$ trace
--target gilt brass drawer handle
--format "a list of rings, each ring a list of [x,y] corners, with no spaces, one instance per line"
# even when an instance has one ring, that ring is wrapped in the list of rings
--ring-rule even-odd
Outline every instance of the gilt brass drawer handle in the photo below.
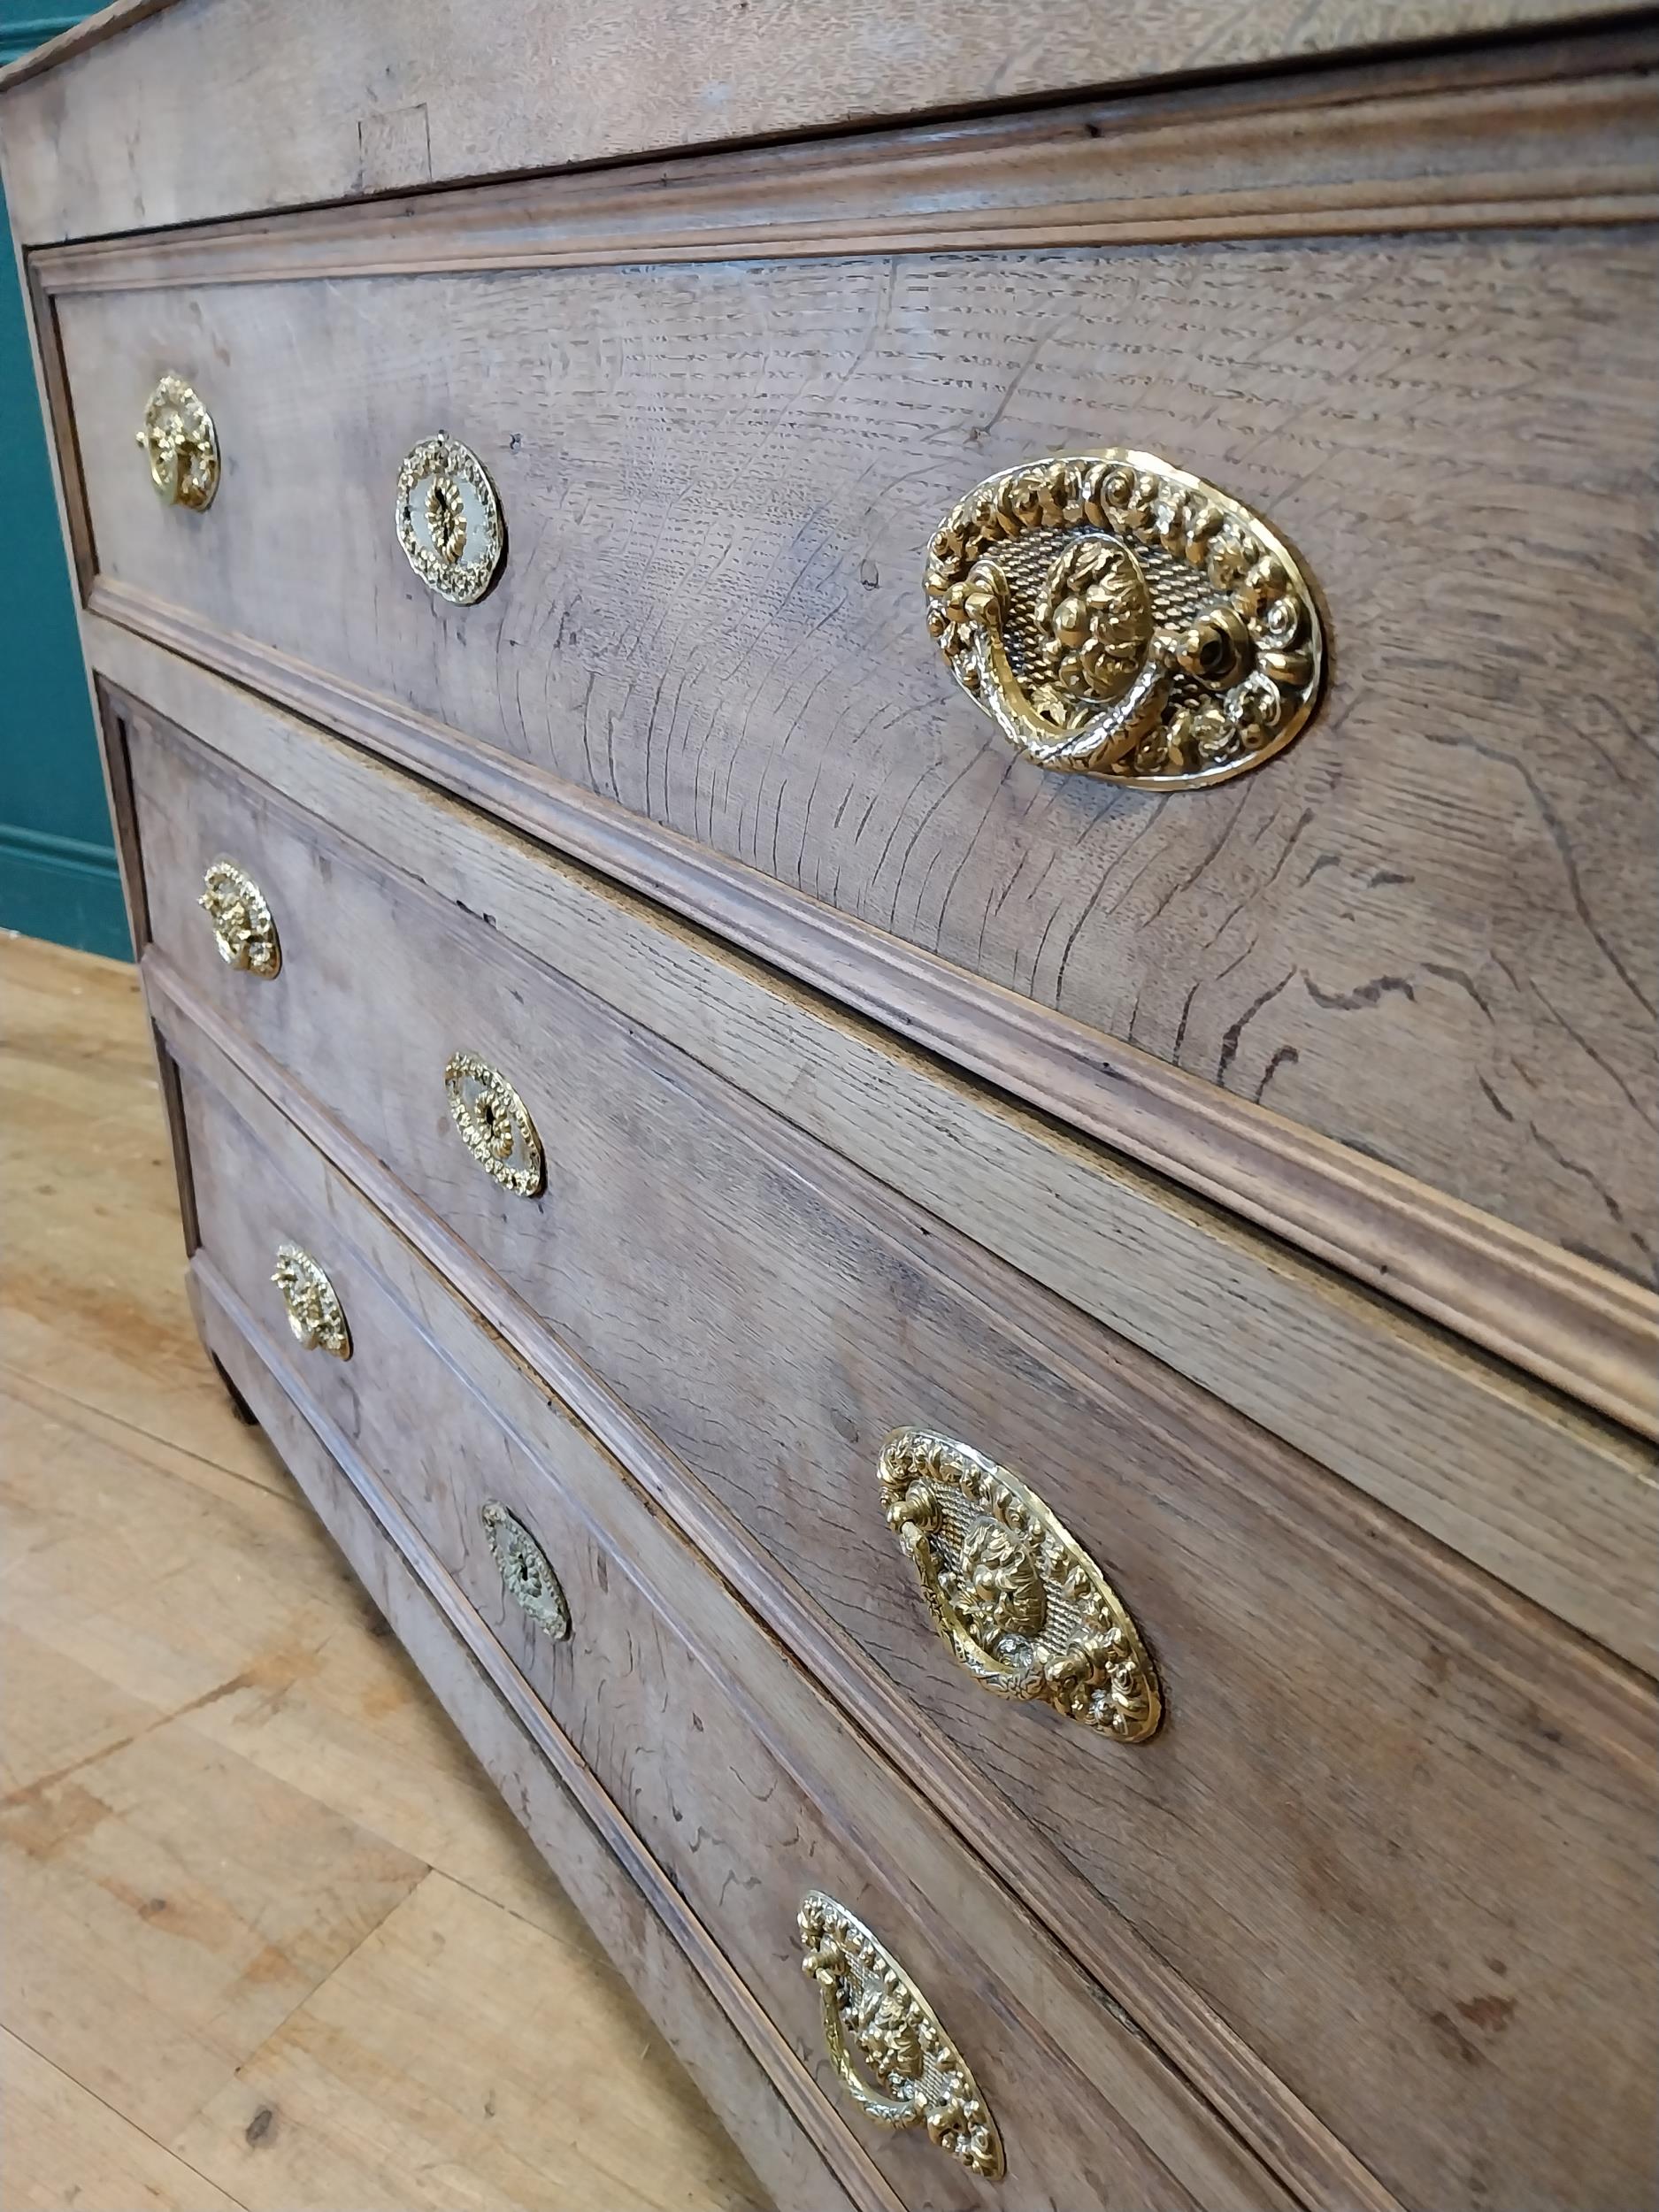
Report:
[[[508,1594],[538,1629],[553,1641],[565,1640],[572,1631],[570,1613],[564,1590],[547,1556],[527,1529],[504,1507],[492,1499],[481,1505],[480,1515],[489,1545]]]
[[[177,375],[163,374],[146,404],[142,428],[136,434],[137,443],[146,452],[153,485],[164,502],[200,512],[211,506],[219,482],[219,455],[212,419],[192,388]]]
[[[804,1971],[819,1987],[825,2041],[837,2072],[859,2107],[879,2124],[896,2129],[923,2124],[932,2141],[976,2174],[997,2180],[1005,2169],[999,2131],[964,2060],[910,1978],[868,1928],[841,1904],[822,1892],[809,1891],[803,1901],[797,1922]],[[849,2047],[849,2036],[877,2087],[872,2089],[862,2076]]]
[[[1162,1702],[1156,1671],[1127,1611],[1086,1551],[1018,1477],[950,1438],[911,1428],[890,1434],[880,1455],[879,1473],[887,1519],[915,1568],[934,1625],[955,1657],[985,1686],[1009,1700],[1045,1701],[1064,1716],[1132,1744],[1149,1739],[1160,1724]]]
[[[266,979],[275,977],[282,965],[279,937],[268,902],[252,878],[227,858],[219,858],[204,871],[204,890],[197,902],[209,916],[221,958],[234,968]]]
[[[1286,746],[1313,715],[1321,692],[1324,654],[1319,613],[1298,561],[1259,517],[1210,484],[1149,454],[1116,448],[1028,465],[987,479],[950,511],[931,544],[925,580],[928,624],[957,680],[1030,759],[1048,769],[1102,775],[1138,788],[1164,791],[1217,783],[1260,764]]]
[[[273,1279],[284,1300],[291,1331],[304,1350],[319,1349],[343,1362],[353,1355],[350,1335],[341,1303],[327,1276],[311,1256],[296,1244],[283,1242],[278,1246]]]
[[[539,1136],[520,1096],[505,1078],[475,1054],[459,1051],[449,1061],[445,1071],[445,1083],[451,1115],[468,1149],[489,1176],[504,1188],[520,1196],[537,1197],[545,1185],[545,1160]]]
[[[396,526],[400,543],[414,572],[434,593],[455,604],[471,604],[483,598],[496,579],[504,549],[504,531],[496,489],[480,461],[460,442],[441,433],[419,443],[402,463],[396,486]]]

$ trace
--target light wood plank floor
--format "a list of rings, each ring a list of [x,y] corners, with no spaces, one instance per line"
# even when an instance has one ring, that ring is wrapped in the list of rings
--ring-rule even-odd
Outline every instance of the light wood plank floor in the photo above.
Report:
[[[242,1426],[196,1342],[185,1299],[173,1171],[134,971],[0,933],[0,1482],[5,1600],[0,1622],[0,1865],[6,1941],[0,1964],[0,2204],[6,2212],[375,2212],[733,2208],[759,2202],[757,2185],[489,1787],[257,1432]]]

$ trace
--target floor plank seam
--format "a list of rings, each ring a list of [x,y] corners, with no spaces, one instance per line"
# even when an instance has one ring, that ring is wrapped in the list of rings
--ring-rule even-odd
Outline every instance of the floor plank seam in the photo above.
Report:
[[[69,2074],[10,2022],[4,2022],[4,2032],[61,2080],[98,2104],[122,2125],[127,2126],[220,2197],[237,2212],[246,2212],[246,2207],[171,2146],[162,2142],[137,2121],[114,2105],[88,2084]]]
[[[291,1497],[297,1506],[300,1502],[297,1490],[277,1488],[163,1434],[37,1378],[0,1356],[0,1386],[15,1385],[20,1396],[25,1390],[40,1392],[62,1405],[110,1424],[177,1455],[209,1468],[259,1493],[280,1500]],[[227,1407],[227,1420],[235,1420]],[[235,1433],[246,1434],[245,1429],[239,1425]],[[160,1467],[155,1471],[165,1475],[168,1471]]]

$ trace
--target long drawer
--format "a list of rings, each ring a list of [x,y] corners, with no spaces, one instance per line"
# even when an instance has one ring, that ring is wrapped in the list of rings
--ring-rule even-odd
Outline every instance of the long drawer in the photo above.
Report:
[[[814,1892],[827,1894],[876,1935],[924,1993],[980,2092],[996,2135],[983,2131],[957,2084],[958,2117],[890,2133],[856,2124],[881,2176],[909,2208],[1003,2203],[1006,2192],[949,2147],[966,2132],[980,2167],[1007,2161],[1007,2193],[1024,2207],[1253,2207],[1286,2200],[1174,2076],[1106,2008],[891,1772],[877,1762],[645,1502],[594,1439],[489,1341],[439,1280],[285,1122],[258,1106],[259,1134],[196,1074],[184,1073],[184,1110],[205,1281],[239,1314],[323,1434],[382,1492],[421,1572],[459,1595],[501,1647],[495,1667],[516,1670],[827,2095],[837,2094],[817,1983],[804,1975],[798,1915]],[[324,1270],[327,1292],[292,1292],[323,1340],[298,1340],[271,1279],[283,1250]],[[884,2012],[851,2051],[885,2052],[900,2071],[915,2021]],[[933,2110],[949,2057],[939,2050],[923,2078]],[[1164,2154],[1157,2157],[1113,2101],[1116,2086]]]
[[[350,726],[402,728],[445,780],[578,792],[1210,1083],[1394,1169],[1643,1284],[1659,1245],[1647,1108],[1655,1085],[1652,722],[1656,675],[1643,548],[1653,525],[1651,329],[1659,269],[1651,233],[1554,231],[883,259],[285,278],[279,227],[229,281],[65,291],[56,303],[99,585],[127,619],[173,618],[219,664]],[[1325,598],[1333,656],[1325,704],[1291,749],[1231,784],[1166,793],[1048,772],[1018,757],[954,680],[928,629],[921,579],[930,541],[955,504],[999,470],[1103,447],[1148,449],[1244,501],[1296,548]],[[393,523],[400,464],[439,430],[473,448],[496,484],[508,540],[500,583],[476,606],[449,606],[411,571]],[[134,440],[152,384],[169,369],[194,379],[218,426],[224,481],[207,513],[162,506]],[[1597,361],[1596,405],[1581,403],[1586,356]]]
[[[1573,1638],[864,1178],[503,941],[488,919],[457,913],[175,734],[134,725],[133,766],[155,947],[192,992],[258,1042],[653,1428],[777,1564],[778,1587],[825,1616],[909,1701],[919,1773],[949,1799],[951,1758],[989,1783],[1078,1873],[1248,2037],[1294,2089],[1396,2188],[1427,2201],[1452,2171],[1534,2202],[1582,2186],[1591,2137],[1609,2207],[1646,2168],[1642,2101],[1558,2064],[1563,2033],[1596,2042],[1648,2004],[1648,1962],[1625,1938],[1648,1879],[1647,1694]],[[1151,1647],[1169,1716],[1151,1741],[1120,1745],[1035,1704],[1003,1705],[952,1664],[885,1515],[876,1460],[887,1431],[913,1423],[962,1440],[1022,1471],[1110,1577]],[[547,1193],[534,1199],[503,1192],[466,1153],[445,1105],[442,1070],[460,1045],[509,1071],[547,1145]],[[224,851],[255,867],[281,933],[282,969],[270,981],[226,966],[194,902],[204,866]],[[1409,2138],[1396,2125],[1402,2082],[1417,2116]]]

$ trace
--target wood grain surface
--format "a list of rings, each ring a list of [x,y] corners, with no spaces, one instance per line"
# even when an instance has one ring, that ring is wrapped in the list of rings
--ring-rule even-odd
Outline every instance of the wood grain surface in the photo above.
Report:
[[[480,1179],[456,1178],[454,1135],[417,1083],[365,1083],[359,1065],[437,1068],[465,1034],[518,1070],[534,1104],[545,1043],[531,1006],[568,1001],[557,977],[571,979],[1063,1296],[1625,1655],[1653,1665],[1651,1458],[1632,1443],[1228,1222],[1094,1148],[1087,1148],[546,854],[153,651],[142,664],[165,697],[183,696],[215,741],[211,751],[141,708],[115,704],[111,726],[146,794],[150,919],[172,972],[297,1073],[305,1098],[322,1094],[404,1179],[422,1163],[442,1209],[476,1240],[492,1233]],[[290,965],[270,989],[224,968],[194,899],[204,867],[222,849],[256,864],[288,935]],[[307,803],[310,818],[229,764],[234,759]],[[391,866],[320,830],[317,817],[374,844]],[[361,931],[374,946],[378,987],[365,994]],[[356,1007],[366,1031],[342,1030],[333,1010]],[[514,944],[541,956],[519,966]]]
[[[509,1064],[554,1141],[545,1202],[496,1197],[446,1129],[428,1150],[416,1131],[374,1132],[418,1189],[633,1407],[971,1765],[983,1772],[1401,2194],[1421,2195],[1435,2167],[1573,2185],[1589,2116],[1556,2087],[1558,2039],[1644,2010],[1651,1996],[1623,1934],[1650,1885],[1652,1694],[1330,1486],[1329,1480],[1189,1399],[917,1213],[872,1206],[869,1188],[667,1053],[562,999],[523,993],[543,1052]],[[933,1424],[1018,1465],[1105,1564],[1156,1650],[1173,1717],[1156,1745],[1125,1754],[1040,1712],[1000,1705],[953,1670],[882,1519],[873,1462],[887,1428]],[[426,1465],[434,1497],[456,1483],[472,1422],[401,1361],[398,1400],[375,1415],[370,1364],[307,1363],[337,1426],[381,1466]],[[278,1234],[245,1133],[193,1113],[192,1159],[211,1248],[252,1299]],[[1601,2124],[1607,2202],[1639,2182],[1648,2119],[1624,2079]],[[1515,2022],[1482,2055],[1479,2092],[1447,2061],[1447,2026],[1491,1984]],[[376,1310],[372,1277],[326,1261],[349,1309]],[[1409,2153],[1395,2144],[1400,2095],[1417,2115]],[[442,965],[409,930],[408,955],[424,971]],[[1346,1991],[1340,2030],[1328,2009],[1333,1986]],[[1587,2010],[1568,2028],[1569,1989]]]
[[[0,1319],[0,1453],[7,1568],[0,1750],[0,1845],[9,1906],[0,2014],[0,2200],[21,2212],[222,2212],[223,2208],[589,2207],[596,2200],[663,2212],[843,2200],[776,2138],[767,2158],[765,2084],[696,1982],[651,1962],[654,1915],[549,1780],[543,1840],[571,1890],[556,1884],[349,1575],[265,1440],[240,1418],[197,1341],[180,1281],[176,1200],[148,1028],[131,966],[0,939],[5,1258]],[[745,2104],[764,2182],[745,2169],[582,1923],[629,1957],[657,2016],[695,2050],[714,2092]],[[455,2076],[452,2022],[462,2019],[492,2078]],[[366,2120],[365,2085],[399,2107],[396,2128]],[[539,2006],[534,2039],[522,2035],[526,2001]]]
[[[579,787],[1609,1266],[1645,1279],[1655,1253],[1652,841],[1655,649],[1642,569],[1653,434],[1644,330],[1659,299],[1651,237],[1614,232],[1287,246],[562,273],[65,297],[58,305],[101,571],[431,714],[481,744]],[[1313,729],[1269,770],[1215,791],[1160,800],[1031,768],[954,687],[920,621],[916,578],[928,533],[978,478],[1033,453],[1116,442],[1160,449],[1256,503],[1303,554],[1331,608],[1335,680]],[[499,482],[514,549],[502,586],[478,609],[443,610],[407,571],[388,519],[399,455],[440,425],[470,439]],[[226,451],[225,487],[205,518],[162,511],[130,442],[144,391],[169,361],[208,393]],[[1600,364],[1597,408],[1577,401],[1586,348]]]
[[[1244,12],[1202,0],[1135,0],[1104,15],[1087,0],[1007,0],[995,11],[964,12],[941,0],[911,0],[901,17],[866,0],[721,0],[622,1],[599,22],[567,0],[501,0],[486,19],[455,0],[410,0],[342,11],[333,0],[191,0],[168,7],[131,0],[1,75],[6,189],[19,236],[34,243],[665,150],[954,110],[1485,32],[1535,28],[1639,12],[1635,0],[1262,0]]]
[[[205,1295],[252,1330],[295,1402],[376,1493],[389,1497],[388,1525],[426,1576],[449,1578],[548,1710],[828,2093],[844,2104],[822,2043],[817,1994],[801,1973],[795,1916],[805,1887],[826,1886],[885,1933],[959,2036],[998,2118],[1024,2202],[1059,2208],[1110,2203],[1117,2175],[1156,2205],[1289,2203],[1278,2186],[988,1879],[975,1860],[872,1754],[631,1486],[623,1470],[534,1383],[527,1402],[541,1409],[533,1439],[503,1427],[492,1407],[457,1383],[448,1351],[467,1323],[428,1274],[414,1316],[389,1297],[344,1240],[362,1202],[337,1183],[318,1216],[282,1172],[296,1135],[273,1158],[189,1077],[189,1124],[212,1157],[210,1232],[200,1260]],[[257,1202],[222,1205],[219,1156],[227,1144],[266,1169],[266,1187],[296,1229],[343,1259],[341,1286],[365,1329],[347,1364],[289,1356],[279,1309],[271,1336]],[[505,1596],[477,1517],[488,1496],[504,1502],[544,1542],[571,1601],[572,1639],[555,1646],[530,1629]],[[918,2134],[887,2135],[855,2128],[896,2193],[917,2209],[996,2200],[994,2186],[965,2177]]]

